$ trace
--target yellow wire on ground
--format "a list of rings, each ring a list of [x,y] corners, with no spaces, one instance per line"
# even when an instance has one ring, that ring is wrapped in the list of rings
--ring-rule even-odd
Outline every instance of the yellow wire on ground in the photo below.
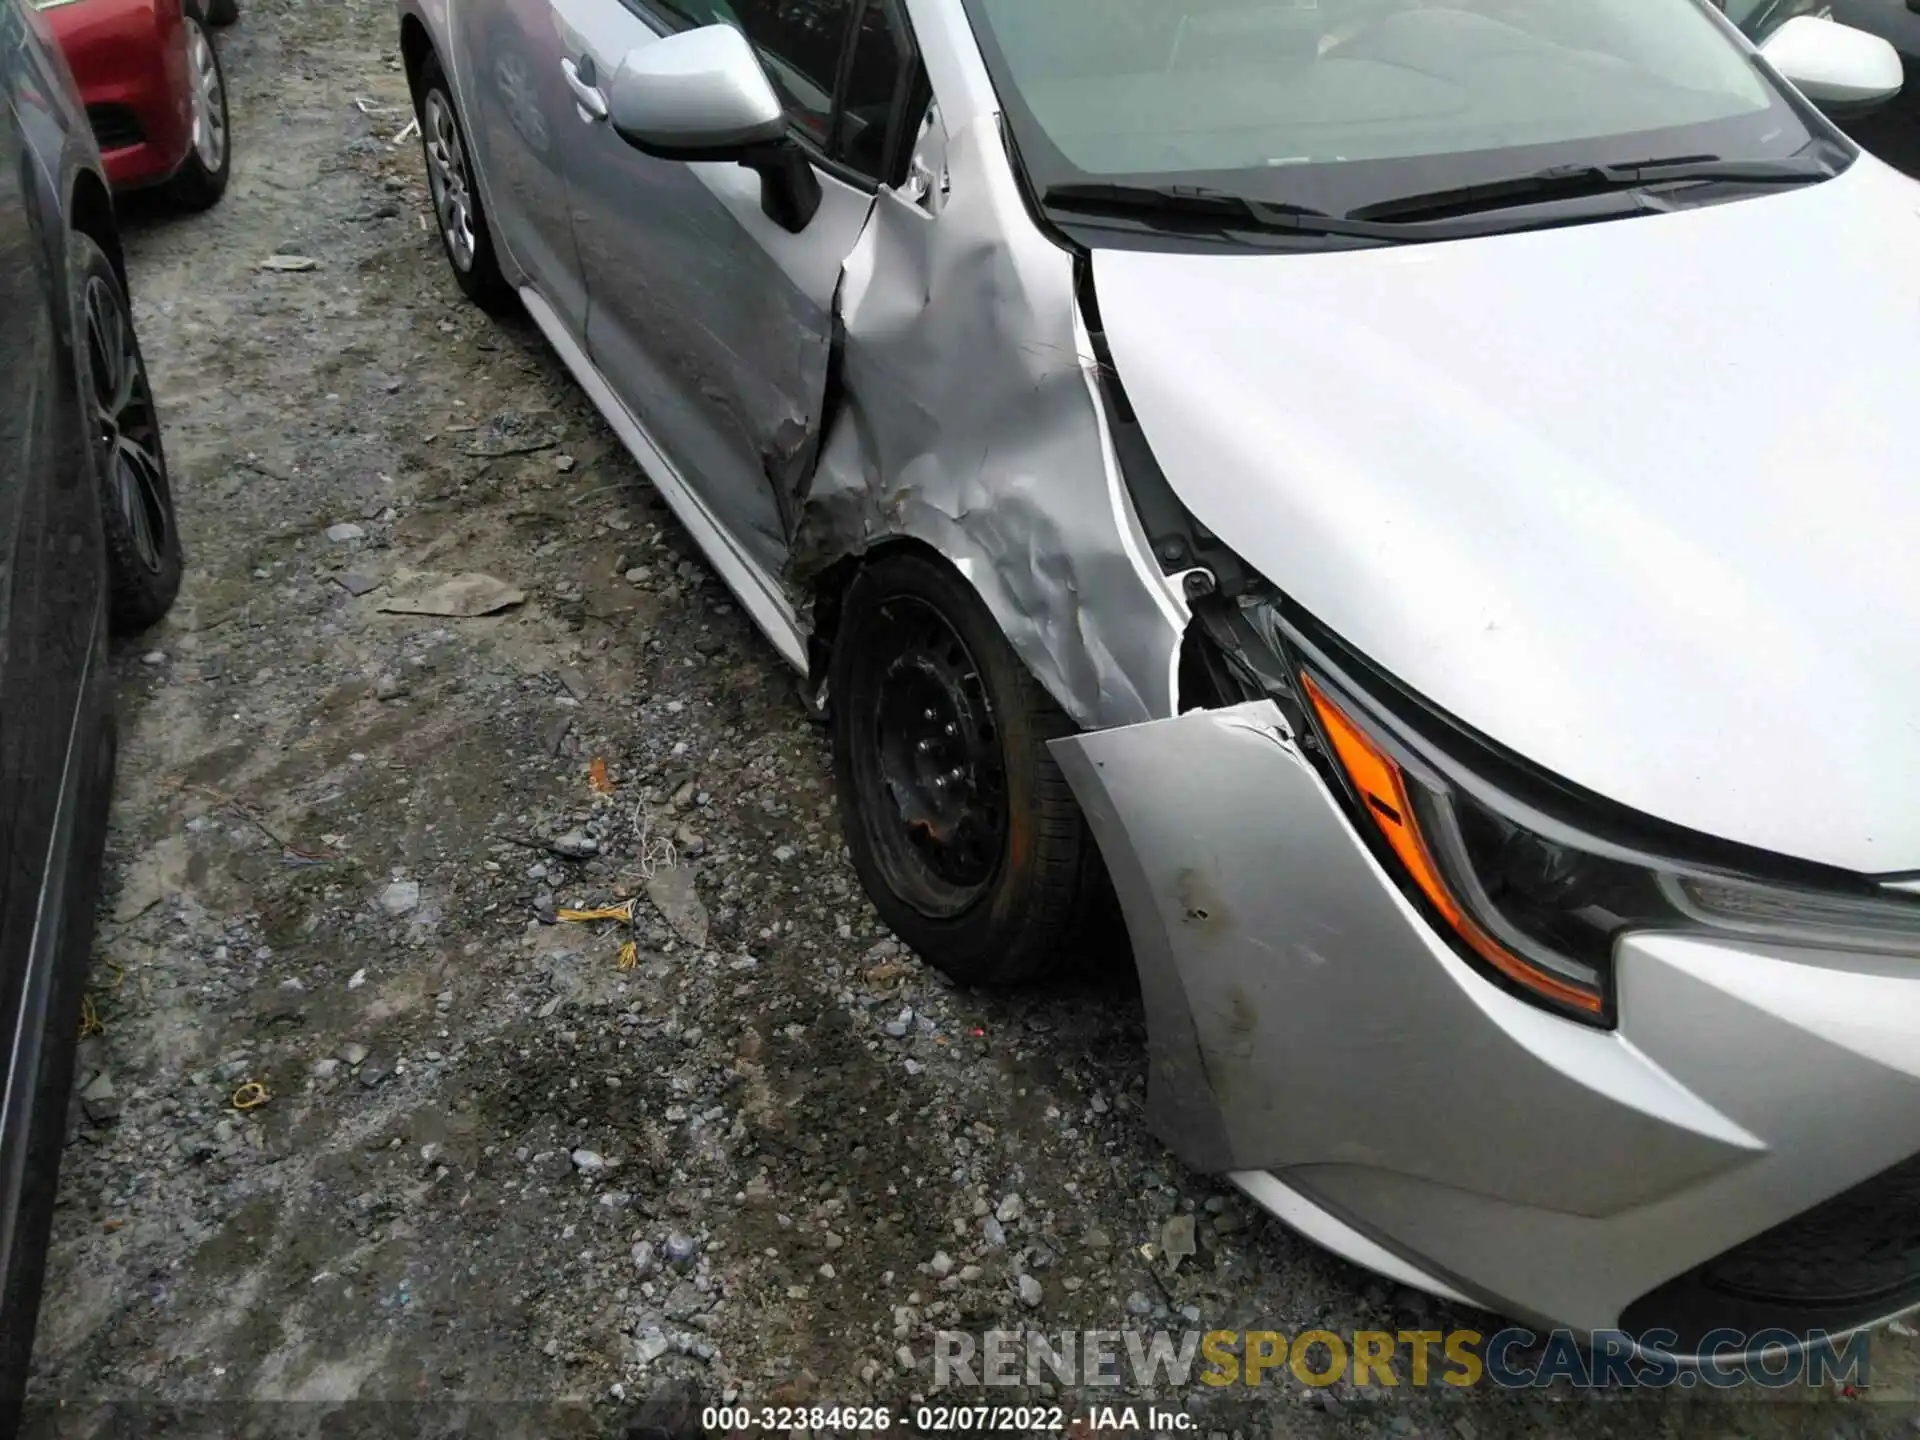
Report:
[[[605,920],[618,920],[631,924],[633,901],[629,900],[620,905],[586,910],[561,909],[556,912],[559,920],[565,922],[589,922]]]

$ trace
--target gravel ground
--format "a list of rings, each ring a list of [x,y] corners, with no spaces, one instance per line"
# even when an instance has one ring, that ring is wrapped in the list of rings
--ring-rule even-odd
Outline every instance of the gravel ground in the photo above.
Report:
[[[926,1392],[930,1332],[939,1328],[1495,1329],[1496,1321],[1403,1292],[1321,1253],[1166,1155],[1144,1131],[1142,1017],[1123,974],[1008,996],[954,990],[889,938],[858,889],[836,831],[826,745],[795,687],[526,321],[492,323],[459,299],[429,228],[418,148],[389,142],[409,118],[392,11],[383,3],[246,0],[243,23],[222,38],[234,93],[237,173],[222,206],[188,219],[134,206],[127,225],[139,322],[163,404],[191,559],[179,610],[119,656],[124,746],[93,997],[101,1031],[85,1039],[28,1431],[82,1435],[158,1428],[161,1409],[212,1434],[325,1420],[327,1434],[620,1433],[647,1398],[907,1405]],[[1172,1399],[1202,1432],[1425,1435],[1906,1433],[1908,1408],[1826,1398],[1818,1407],[1397,1391],[1383,1399],[1294,1382]],[[383,610],[467,573],[492,577],[507,609],[470,619]],[[1905,1341],[1878,1346],[1875,1395],[1913,1394]],[[555,911],[634,898],[634,922],[553,923]],[[1198,1248],[1174,1273],[1141,1255],[1170,1225]]]

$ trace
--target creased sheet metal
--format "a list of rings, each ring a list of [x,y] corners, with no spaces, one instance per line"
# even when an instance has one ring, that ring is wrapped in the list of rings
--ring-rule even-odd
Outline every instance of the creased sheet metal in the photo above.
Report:
[[[817,469],[804,496],[790,579],[799,587],[827,565],[893,537],[921,539],[956,564],[982,596],[1022,659],[1079,725],[1094,729],[1171,715],[1184,609],[1152,564],[1114,461],[1074,295],[1072,258],[1040,235],[1023,208],[993,115],[945,136],[944,178],[934,172],[925,202],[885,189],[843,273],[838,311],[843,334],[841,383]]]

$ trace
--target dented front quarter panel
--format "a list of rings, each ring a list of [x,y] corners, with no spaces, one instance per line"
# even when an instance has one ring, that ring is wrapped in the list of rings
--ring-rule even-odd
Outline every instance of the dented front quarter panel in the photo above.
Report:
[[[883,189],[841,280],[839,377],[817,466],[803,495],[788,582],[802,593],[827,566],[892,539],[918,539],[950,560],[977,590],[1022,660],[1076,722],[1091,729],[1171,716],[1185,607],[1151,560],[1114,457],[1074,288],[1073,258],[1039,232],[1023,203],[994,115],[983,114],[941,138],[945,153],[927,197]]]
[[[1285,1171],[1322,1164],[1370,1167],[1552,1211],[1601,1216],[1647,1202],[1752,1157],[1756,1142],[1615,1034],[1564,1021],[1494,988],[1437,939],[1353,832],[1338,801],[1301,750],[1277,706],[1265,701],[1053,742],[1053,751],[1096,832],[1128,920],[1143,989],[1150,1040],[1150,1119],[1159,1137],[1197,1169]],[[1548,1122],[1524,1130],[1482,1122],[1489,1097],[1522,1094]]]

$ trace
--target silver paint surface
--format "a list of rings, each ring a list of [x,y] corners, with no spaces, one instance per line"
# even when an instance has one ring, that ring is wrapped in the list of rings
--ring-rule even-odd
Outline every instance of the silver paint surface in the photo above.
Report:
[[[1601,1214],[1624,1209],[1744,1159],[1752,1139],[1669,1084],[1640,1072],[1615,1035],[1559,1020],[1486,984],[1433,940],[1363,846],[1267,701],[1055,742],[1054,750],[1113,868],[1141,971],[1170,970],[1172,983],[1147,1009],[1150,1030],[1163,1015],[1190,1014],[1197,1064],[1180,1073],[1201,1081],[1219,1119],[1217,1152],[1194,1147],[1193,1103],[1179,1105],[1182,1124],[1156,1126],[1168,1144],[1203,1168],[1245,1170],[1340,1162],[1403,1168],[1436,1183],[1484,1190],[1543,1208]],[[1551,1150],[1526,1153],[1495,1127],[1466,1127],[1437,1141],[1433,1116],[1470,1112],[1491,1072],[1538,1096],[1550,1095],[1565,1124]],[[1595,1148],[1636,1154],[1635,1168],[1585,1175],[1580,1155]],[[1326,1075],[1349,1077],[1339,1104],[1300,1105]],[[1571,1070],[1586,1070],[1595,1084],[1572,1080]]]
[[[1589,1329],[1611,1325],[1634,1296],[1920,1148],[1920,978],[1860,958],[1632,935],[1618,945],[1621,1028],[1605,1033],[1556,1018],[1487,984],[1426,926],[1363,845],[1270,704],[1172,717],[1184,605],[1150,561],[1112,454],[1068,254],[1040,233],[1021,202],[984,68],[956,0],[907,0],[937,98],[906,186],[876,196],[827,178],[822,216],[799,238],[766,223],[749,171],[649,161],[579,114],[557,62],[592,55],[603,80],[651,33],[617,0],[405,0],[445,53],[453,31],[510,13],[538,22],[486,51],[551,60],[496,92],[492,143],[514,143],[521,205],[558,175],[564,201],[595,296],[569,314],[568,261],[506,245],[534,318],[789,662],[804,665],[812,579],[841,560],[904,538],[931,545],[975,586],[1022,658],[1087,733],[1054,747],[1112,867],[1135,946],[1149,1021],[1152,1125],[1191,1165],[1225,1173],[1321,1242],[1399,1277]],[[1920,238],[1913,187],[1864,160],[1840,183],[1685,214],[1403,251],[1227,258],[1099,252],[1093,268],[1117,365],[1169,482],[1200,519],[1378,664],[1527,757],[1628,805],[1715,833],[1880,871],[1915,870],[1920,830],[1900,787],[1868,780],[1913,771],[1920,661],[1905,640],[1920,588],[1903,549],[1920,505],[1889,416],[1901,414],[1917,332],[1875,286]],[[456,74],[464,116],[490,72]],[[478,178],[497,216],[502,180],[486,161]]]
[[[573,99],[561,60],[606,90],[628,57],[661,36],[620,0],[461,0],[447,12],[403,0],[403,11],[425,17],[438,43],[472,55],[458,82],[463,116],[479,111],[489,151],[479,168],[511,268],[530,277],[656,455],[668,456],[714,525],[752,570],[787,576],[795,613],[807,613],[808,581],[833,562],[892,539],[915,538],[944,553],[976,588],[1043,685],[1080,724],[1096,727],[1171,715],[1184,602],[1152,563],[1112,454],[1067,254],[1039,233],[1025,211],[1000,134],[990,86],[960,7],[917,0],[909,8],[944,119],[925,127],[908,192],[869,192],[822,170],[823,208],[800,236],[784,232],[761,212],[759,177],[736,164],[667,162],[640,154]],[[840,390],[827,393],[836,320],[844,347]]]
[[[568,212],[568,167],[580,158],[565,145],[561,126],[574,123],[576,107],[560,67],[565,53],[547,0],[457,0],[446,13],[449,31],[434,36],[444,66],[451,71],[460,118],[467,132],[475,171],[497,243],[509,268],[539,277],[543,290],[570,325],[585,324],[588,296]]]
[[[1150,1032],[1149,1120],[1165,1143],[1200,1170],[1265,1171],[1424,1271],[1509,1311],[1588,1329],[1609,1327],[1640,1293],[1920,1150],[1920,976],[1899,960],[1646,934],[1619,942],[1620,1027],[1611,1033],[1560,1019],[1487,984],[1435,936],[1361,843],[1269,702],[1055,741],[1054,752],[1101,842],[1132,933]]]
[[[519,291],[523,304],[578,382],[722,577],[786,662],[800,670],[806,667],[806,644],[788,597],[778,583],[743,546],[738,537],[718,523],[699,489],[682,474],[636,416],[625,406],[538,289],[528,285]]]
[[[787,551],[787,501],[810,467],[826,393],[832,302],[841,263],[853,247],[873,203],[870,194],[822,172],[823,205],[803,233],[790,234],[765,216],[758,175],[734,163],[687,163],[651,158],[625,143],[608,124],[567,118],[573,224],[592,301],[585,347],[623,402],[684,474],[698,481],[707,507],[763,568],[777,572]],[[611,78],[631,51],[659,43],[661,37],[619,0],[552,0],[568,53],[591,58],[599,75]]]
[[[845,271],[839,306],[844,333],[844,394],[806,498],[793,566],[798,584],[833,560],[897,536],[922,540],[954,563],[986,601],[1017,653],[1075,721],[1093,728],[1173,714],[1174,672],[1186,611],[1153,566],[1112,455],[1087,341],[1074,298],[1072,259],[1035,230],[1023,207],[994,116],[984,116],[950,135],[928,131],[919,170],[936,180],[924,202],[884,189]]]
[[[1221,256],[1098,250],[1092,263],[1113,360],[1169,483],[1195,516],[1352,647],[1429,700],[1549,771],[1636,810],[1715,836],[1871,874],[1920,866],[1920,805],[1902,778],[1920,774],[1919,485],[1910,429],[1920,336],[1912,305],[1892,298],[1920,247],[1920,186],[1865,156],[1840,178],[1801,189],[1657,216],[1456,242],[1332,254]]]
[[[691,140],[710,146],[765,142],[781,138],[787,129],[780,102],[743,33],[728,26],[709,25],[635,48],[612,73],[605,90],[615,128],[682,146]]]

